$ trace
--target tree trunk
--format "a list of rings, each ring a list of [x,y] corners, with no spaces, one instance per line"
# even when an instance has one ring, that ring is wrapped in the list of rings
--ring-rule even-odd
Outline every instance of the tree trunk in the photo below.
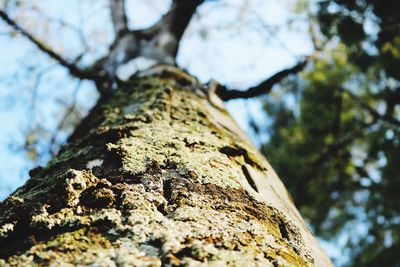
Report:
[[[107,96],[100,99],[87,118],[78,126],[67,144],[46,168],[36,168],[30,172],[31,179],[0,204],[0,265],[21,266],[41,265],[142,266],[332,266],[296,210],[285,188],[268,163],[255,149],[214,95],[192,77],[173,67],[158,67],[134,77]]]

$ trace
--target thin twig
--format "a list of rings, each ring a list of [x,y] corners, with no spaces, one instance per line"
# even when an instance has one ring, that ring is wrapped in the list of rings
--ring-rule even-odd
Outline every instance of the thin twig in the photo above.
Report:
[[[65,126],[68,118],[74,113],[76,107],[77,97],[78,92],[81,86],[81,81],[79,80],[73,92],[72,101],[71,105],[67,108],[63,116],[58,123],[56,128],[50,139],[49,144],[50,149],[49,149],[51,154],[55,156],[56,150],[55,152],[55,147],[57,140],[58,135]]]
[[[32,35],[26,31],[13,20],[2,10],[0,10],[0,17],[10,26],[15,30],[25,37],[35,45],[40,50],[55,60],[61,65],[67,68],[72,75],[80,79],[91,79],[93,80],[97,78],[95,74],[90,71],[82,70],[72,63],[71,63],[53,50],[45,44]]]
[[[31,108],[30,108],[33,113],[33,117],[35,112],[36,107],[36,103],[39,87],[41,83],[43,76],[53,69],[53,68],[57,66],[53,64],[39,71],[41,72],[37,73],[35,79],[32,89]]]
[[[378,120],[378,119],[397,126],[400,126],[400,121],[395,118],[392,116],[381,114],[376,110],[362,100],[356,95],[350,91],[343,88],[342,87],[342,91],[351,97],[355,103],[365,110],[376,120]]]

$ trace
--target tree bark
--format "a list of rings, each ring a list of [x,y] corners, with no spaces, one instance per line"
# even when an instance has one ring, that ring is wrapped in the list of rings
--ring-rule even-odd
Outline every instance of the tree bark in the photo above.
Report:
[[[107,96],[102,97],[90,113],[75,130],[67,144],[46,168],[36,168],[30,172],[31,179],[4,201],[0,205],[0,266],[10,266],[60,266],[79,265],[104,266],[332,266],[330,262],[301,218],[285,188],[269,164],[257,151],[229,115],[217,97],[194,78],[173,67],[159,67],[133,77]]]

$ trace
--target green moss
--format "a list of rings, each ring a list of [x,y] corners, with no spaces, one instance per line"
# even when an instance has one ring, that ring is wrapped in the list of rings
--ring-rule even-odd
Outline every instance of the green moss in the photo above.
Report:
[[[158,77],[133,78],[107,99],[102,99],[74,135],[73,142],[64,147],[61,153],[51,161],[48,167],[32,172],[33,179],[0,206],[0,246],[10,243],[10,249],[0,252],[0,257],[6,259],[7,264],[21,265],[34,261],[37,265],[64,264],[98,265],[105,263],[133,266],[219,266],[291,266],[310,266],[313,260],[304,246],[296,228],[286,223],[288,219],[280,212],[264,203],[259,202],[255,190],[245,190],[247,182],[242,167],[247,164],[265,172],[264,164],[252,147],[222,122],[229,119],[225,110],[212,109],[206,96],[193,87],[199,86],[196,81],[178,73]]]

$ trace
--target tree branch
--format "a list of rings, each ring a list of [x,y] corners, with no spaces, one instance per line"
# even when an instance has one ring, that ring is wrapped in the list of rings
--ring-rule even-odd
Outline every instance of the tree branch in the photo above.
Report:
[[[26,31],[14,21],[2,10],[0,10],[0,18],[4,21],[15,30],[25,37],[30,41],[40,50],[49,56],[60,64],[68,69],[71,75],[80,79],[89,79],[93,80],[96,79],[96,75],[89,71],[80,69],[74,64],[65,59],[49,47],[32,35]]]
[[[400,121],[395,118],[394,117],[387,114],[381,114],[376,110],[363,101],[356,95],[351,92],[350,91],[343,88],[343,92],[347,93],[358,105],[369,113],[374,119],[375,120],[381,120],[397,126],[400,126]]]
[[[174,0],[173,5],[171,10],[171,14],[172,18],[170,26],[170,30],[176,38],[178,43],[182,37],[184,32],[189,24],[198,6],[200,6],[205,0]]]
[[[110,0],[111,17],[112,19],[114,30],[116,36],[119,36],[128,30],[127,22],[127,18],[125,8],[125,0]]]
[[[114,77],[119,66],[137,57],[144,57],[155,61],[160,64],[175,64],[175,60],[179,45],[180,40],[198,6],[204,2],[204,0],[174,0],[171,9],[156,23],[147,29],[131,31],[126,27],[126,19],[124,7],[122,0],[110,0],[114,27],[117,33],[116,39],[110,48],[110,51],[107,56],[98,60],[94,65],[95,68],[106,72],[109,77]]]
[[[250,88],[244,91],[232,89],[228,89],[228,88],[224,86],[220,86],[216,89],[216,93],[223,101],[227,101],[233,99],[239,99],[237,98],[246,99],[256,97],[270,92],[273,86],[281,81],[285,78],[292,74],[295,74],[303,70],[306,65],[308,61],[307,59],[301,61],[291,68],[285,69],[275,74],[266,80],[262,82],[256,86]]]
[[[138,32],[141,39],[146,39],[150,45],[151,54],[144,50],[145,57],[155,58],[157,61],[160,56],[164,57],[165,61],[175,61],[181,39],[193,16],[197,9],[205,0],[174,0],[171,9],[155,24],[147,29]],[[159,54],[155,56],[154,54]]]

